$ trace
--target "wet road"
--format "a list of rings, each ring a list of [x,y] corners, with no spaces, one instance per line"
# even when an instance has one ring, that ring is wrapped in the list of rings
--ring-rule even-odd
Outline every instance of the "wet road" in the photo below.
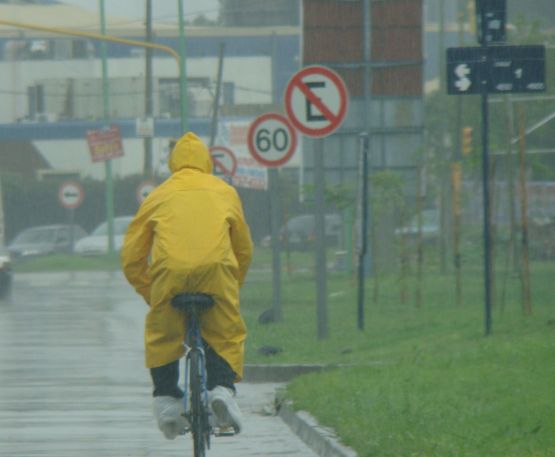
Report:
[[[67,457],[182,456],[193,455],[190,436],[167,442],[160,434],[151,415],[150,381],[147,370],[143,368],[143,319],[147,308],[127,285],[120,273],[17,274],[12,303],[0,302],[0,457]],[[275,390],[280,385],[258,384],[238,384],[238,400],[244,414],[244,433],[235,437],[214,438],[209,457],[277,456],[314,457],[314,453],[301,442],[278,417],[263,413],[272,402]]]

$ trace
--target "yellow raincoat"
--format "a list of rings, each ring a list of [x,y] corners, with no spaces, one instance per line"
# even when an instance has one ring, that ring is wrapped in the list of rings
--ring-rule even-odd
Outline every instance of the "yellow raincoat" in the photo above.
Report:
[[[237,375],[236,381],[242,379],[246,328],[240,313],[239,288],[245,278],[252,256],[252,242],[239,197],[235,189],[212,174],[212,162],[208,149],[196,135],[189,132],[178,141],[172,152],[169,163],[172,175],[146,198],[128,228],[121,254],[123,272],[130,283],[150,306],[145,325],[145,355],[147,368],[159,367],[182,357],[185,328],[184,318],[170,304],[171,297],[182,292],[203,292],[214,296],[216,305],[203,315],[201,324],[203,337],[214,350],[227,361]]]

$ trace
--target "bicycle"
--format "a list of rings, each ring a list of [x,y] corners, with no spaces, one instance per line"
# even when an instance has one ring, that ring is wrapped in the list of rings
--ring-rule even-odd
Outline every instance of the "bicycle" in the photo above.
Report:
[[[186,352],[184,360],[184,400],[185,415],[192,433],[194,448],[194,457],[205,457],[206,449],[210,449],[210,437],[214,432],[210,418],[211,413],[209,408],[205,354],[200,329],[200,315],[214,305],[214,298],[208,294],[198,293],[183,293],[175,296],[171,302],[174,308],[184,313],[187,318],[186,338],[184,344]]]

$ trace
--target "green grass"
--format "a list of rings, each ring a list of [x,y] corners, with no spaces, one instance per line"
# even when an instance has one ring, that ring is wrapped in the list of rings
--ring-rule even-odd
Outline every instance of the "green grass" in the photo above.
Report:
[[[15,273],[38,272],[80,271],[91,271],[95,270],[108,271],[115,271],[119,269],[119,255],[114,255],[110,256],[108,255],[89,257],[82,257],[77,255],[56,254],[44,256],[27,259],[16,262],[14,266]]]
[[[555,456],[555,303],[553,282],[555,264],[532,263],[533,315],[524,316],[520,304],[520,284],[517,276],[510,274],[504,287],[504,272],[498,272],[491,336],[484,336],[484,292],[480,264],[463,273],[463,306],[455,306],[453,276],[427,272],[422,287],[423,300],[420,308],[415,308],[414,293],[416,284],[413,276],[407,279],[407,301],[400,304],[400,284],[397,277],[382,277],[379,302],[372,301],[372,279],[367,280],[364,332],[356,326],[356,283],[350,278],[333,273],[328,276],[328,338],[319,341],[316,336],[316,288],[311,271],[305,271],[312,259],[303,257],[304,266],[290,278],[284,271],[282,284],[283,322],[263,325],[256,322],[260,312],[271,307],[271,290],[261,276],[252,280],[242,292],[242,308],[249,330],[247,361],[251,363],[320,363],[340,367],[323,373],[302,376],[289,385],[287,395],[293,400],[296,408],[310,411],[321,423],[335,429],[345,443],[353,447],[361,457],[380,456],[445,456],[494,457]],[[284,349],[279,355],[269,357],[259,353],[258,349],[266,344]],[[505,304],[500,304],[503,286],[505,291]]]
[[[353,278],[343,273],[329,273],[328,278],[328,338],[317,339],[316,310],[316,286],[312,268],[314,259],[311,253],[292,252],[288,273],[286,258],[282,259],[282,322],[263,325],[257,322],[259,314],[272,306],[270,250],[257,248],[246,286],[242,289],[242,309],[249,331],[246,354],[246,363],[316,363],[339,367],[320,373],[299,377],[288,386],[287,395],[293,400],[296,408],[308,410],[323,424],[334,428],[345,443],[353,447],[361,457],[379,456],[500,457],[555,456],[555,332],[554,263],[534,262],[531,270],[533,309],[532,316],[524,316],[520,304],[520,282],[514,274],[505,275],[499,261],[496,279],[492,334],[484,336],[484,291],[480,258],[465,265],[463,272],[463,305],[455,306],[453,274],[437,274],[437,263],[427,263],[422,285],[422,307],[415,307],[416,280],[413,275],[406,279],[406,301],[401,303],[401,282],[396,274],[380,278],[379,301],[373,301],[373,278],[366,279],[365,330],[358,330],[356,317],[357,289]],[[16,270],[52,271],[59,269],[118,269],[117,258],[72,258],[53,256],[18,265]],[[260,347],[279,346],[283,352],[269,357],[259,353]]]

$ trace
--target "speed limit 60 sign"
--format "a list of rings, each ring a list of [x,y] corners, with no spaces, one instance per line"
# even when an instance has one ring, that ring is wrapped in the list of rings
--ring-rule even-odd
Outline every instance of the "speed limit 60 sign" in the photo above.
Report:
[[[251,125],[248,132],[248,142],[249,150],[253,157],[260,163],[268,167],[278,167],[283,165],[291,158],[295,151],[297,146],[297,134],[287,118],[277,113],[267,113],[258,117]]]

